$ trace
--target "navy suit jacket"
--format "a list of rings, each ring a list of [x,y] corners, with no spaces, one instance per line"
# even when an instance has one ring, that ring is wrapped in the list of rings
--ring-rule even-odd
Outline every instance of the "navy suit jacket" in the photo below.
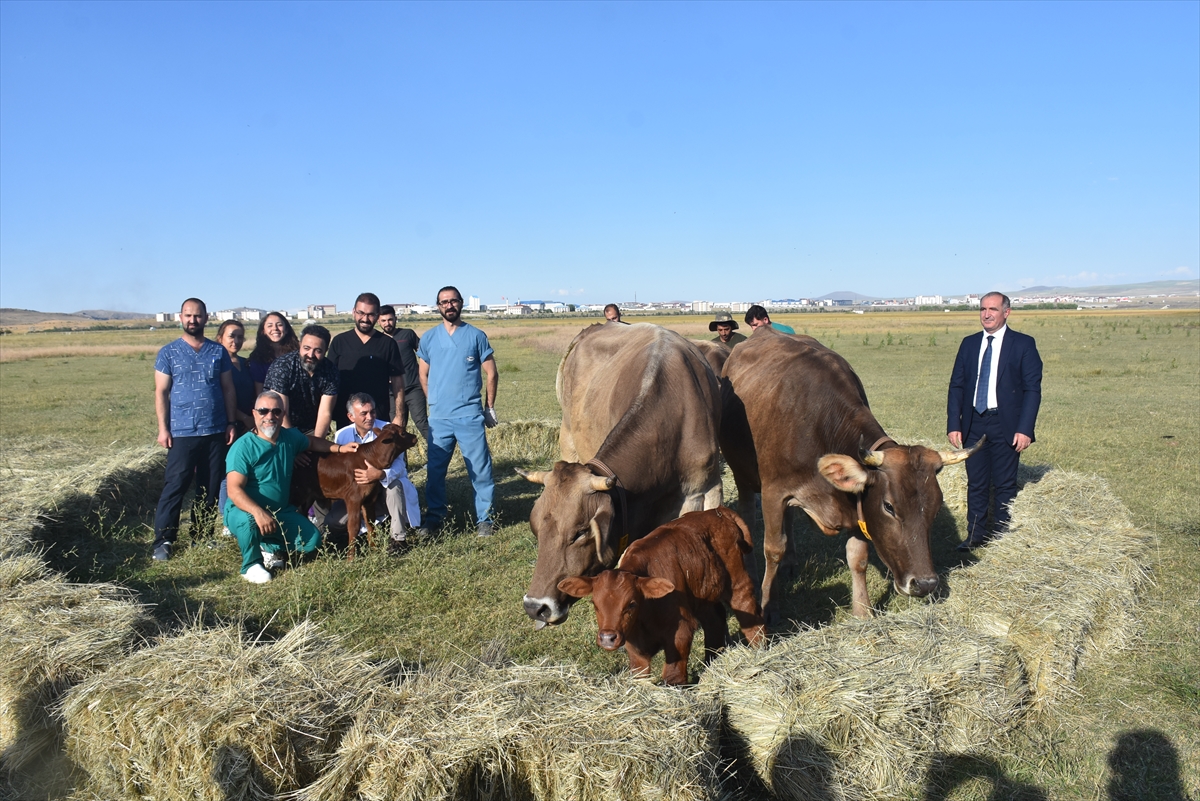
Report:
[[[1011,443],[1014,435],[1019,432],[1034,440],[1034,429],[1041,398],[1042,363],[1034,338],[1007,328],[999,358],[996,389],[998,417],[1007,443]],[[949,386],[947,432],[960,431],[966,443],[973,419],[974,396],[978,371],[980,350],[985,332],[981,331],[964,339],[959,348]]]

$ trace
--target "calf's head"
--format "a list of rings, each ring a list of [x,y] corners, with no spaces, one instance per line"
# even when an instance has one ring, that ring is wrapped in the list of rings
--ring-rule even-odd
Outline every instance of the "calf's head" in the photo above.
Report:
[[[646,600],[664,597],[675,589],[674,584],[667,579],[642,577],[622,570],[605,570],[595,577],[575,576],[558,582],[558,589],[568,595],[579,598],[591,595],[596,614],[598,628],[597,645],[604,650],[612,651],[622,646],[629,634],[637,625],[640,605]]]
[[[524,609],[540,628],[547,624],[557,624],[567,620],[569,605],[576,599],[560,591],[557,584],[567,577],[592,575],[616,563],[618,534],[613,530],[614,504],[610,491],[614,485],[613,479],[596,476],[585,465],[558,461],[549,472],[517,472],[531,482],[542,484],[545,488],[532,510],[529,523],[538,543],[538,552],[532,580],[523,601]]]
[[[377,432],[376,439],[364,446],[367,461],[377,468],[386,470],[399,455],[415,445],[417,441],[415,435],[392,423],[388,423]]]
[[[867,451],[856,458],[843,454],[827,454],[818,460],[818,468],[823,477],[836,488],[852,495],[851,502],[856,506],[861,500],[861,519],[866,523],[868,536],[880,557],[892,573],[895,590],[905,595],[923,597],[936,589],[938,580],[930,549],[931,527],[944,499],[936,477],[943,466],[964,460],[979,448],[942,453],[922,446],[895,445],[880,451]]]

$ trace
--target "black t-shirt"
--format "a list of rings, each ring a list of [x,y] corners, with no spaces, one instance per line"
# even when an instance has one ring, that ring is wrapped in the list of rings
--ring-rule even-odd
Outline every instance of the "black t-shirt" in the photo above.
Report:
[[[356,331],[352,330],[333,336],[326,359],[339,370],[339,392],[335,417],[340,420],[344,418],[346,411],[345,405],[350,395],[364,391],[374,399],[377,414],[386,415],[391,384],[390,377],[404,375],[404,367],[398,347],[393,339],[376,329],[365,343],[360,340]]]
[[[406,392],[420,386],[419,371],[416,354],[420,340],[419,336],[411,329],[398,328],[392,336],[398,346],[404,369],[405,383],[404,387]]]

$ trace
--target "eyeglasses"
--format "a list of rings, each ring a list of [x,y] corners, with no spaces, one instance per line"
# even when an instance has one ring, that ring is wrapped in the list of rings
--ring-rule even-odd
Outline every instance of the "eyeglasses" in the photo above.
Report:
[[[264,417],[274,417],[283,415],[283,409],[277,407],[267,408],[255,408],[254,411]]]
[[[438,301],[438,305],[441,306],[462,305],[463,302],[462,299],[451,299],[447,300]]]
[[[376,312],[361,312],[357,310],[353,310],[353,316],[357,317],[370,318],[378,318],[380,315]]]

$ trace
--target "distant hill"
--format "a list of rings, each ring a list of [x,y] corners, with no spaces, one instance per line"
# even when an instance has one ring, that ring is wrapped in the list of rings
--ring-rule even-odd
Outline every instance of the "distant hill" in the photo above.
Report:
[[[1103,285],[1083,287],[1041,286],[1030,287],[1008,291],[1013,295],[1068,295],[1113,296],[1147,297],[1153,295],[1162,295],[1186,293],[1193,294],[1200,292],[1200,279],[1160,281],[1113,285]]]
[[[835,291],[815,299],[817,300],[848,301],[856,302],[876,300],[877,298],[860,294],[852,291]]]
[[[73,313],[42,312],[34,310],[10,308],[0,308],[0,326],[25,325],[47,322],[70,322],[83,323],[95,321],[117,320],[154,319],[154,313],[123,312],[104,310],[85,310]]]

